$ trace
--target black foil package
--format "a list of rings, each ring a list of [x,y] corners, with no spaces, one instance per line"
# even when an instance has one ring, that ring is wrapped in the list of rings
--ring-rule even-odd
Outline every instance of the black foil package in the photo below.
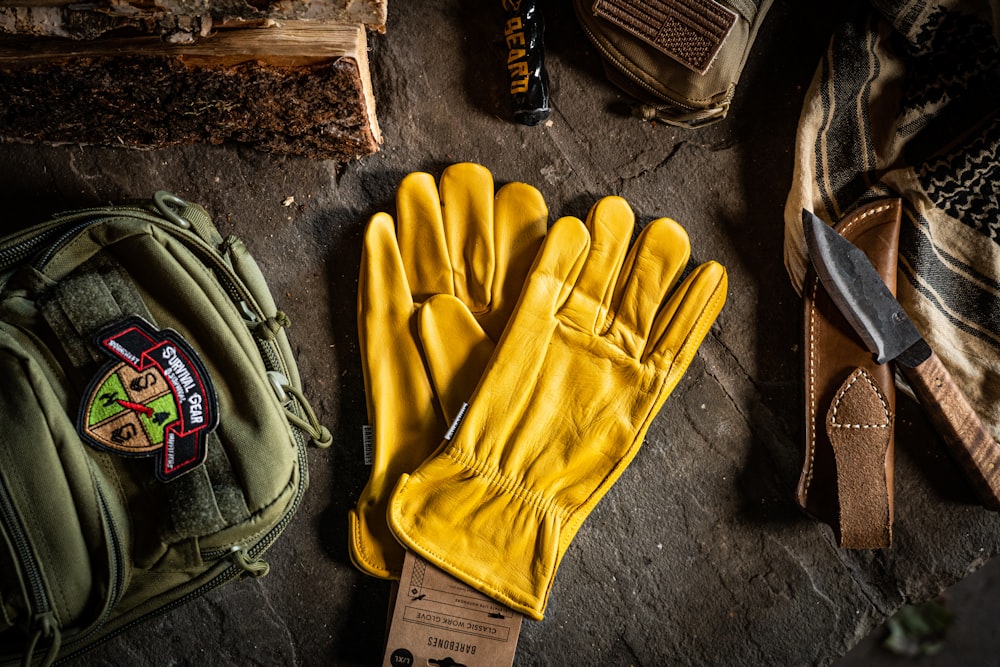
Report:
[[[507,65],[510,86],[509,90],[514,121],[531,127],[548,118],[550,110],[548,87],[549,83],[544,61],[544,22],[538,0],[502,0],[505,16],[504,37],[507,48]]]

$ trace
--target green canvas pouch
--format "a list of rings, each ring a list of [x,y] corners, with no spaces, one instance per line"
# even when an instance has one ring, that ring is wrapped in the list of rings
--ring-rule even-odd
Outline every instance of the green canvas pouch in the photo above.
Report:
[[[574,10],[583,29],[602,57],[609,80],[635,99],[634,114],[646,120],[655,120],[675,126],[693,128],[717,122],[726,117],[753,42],[773,0],[574,0]]]
[[[289,523],[307,487],[305,444],[329,445],[331,438],[307,403],[285,330],[287,319],[277,308],[260,269],[240,239],[222,237],[203,208],[159,192],[151,203],[74,211],[0,241],[0,449],[0,664],[45,662],[77,654],[135,622],[228,581],[266,574],[268,566],[260,557]]]

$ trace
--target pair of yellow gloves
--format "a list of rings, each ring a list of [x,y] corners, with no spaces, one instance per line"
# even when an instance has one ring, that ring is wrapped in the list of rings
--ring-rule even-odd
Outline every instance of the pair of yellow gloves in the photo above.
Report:
[[[677,286],[691,251],[686,231],[665,217],[646,225],[630,250],[635,218],[626,200],[611,196],[596,202],[585,223],[574,217],[559,218],[547,231],[548,210],[540,193],[528,184],[510,182],[494,194],[493,176],[481,165],[462,163],[445,168],[438,187],[429,173],[411,173],[402,180],[397,192],[397,217],[376,213],[366,229],[359,282],[358,321],[369,419],[375,432],[371,476],[350,518],[350,553],[362,571],[383,578],[399,577],[404,547],[496,600],[535,619],[541,620],[558,564],[584,519],[633,459],[652,420],[681,377],[726,300],[727,275],[715,261],[700,265]]]

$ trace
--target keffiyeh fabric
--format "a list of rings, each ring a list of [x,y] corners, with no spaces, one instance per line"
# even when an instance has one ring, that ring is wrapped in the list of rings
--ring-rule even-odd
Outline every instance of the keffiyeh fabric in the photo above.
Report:
[[[807,263],[800,214],[804,207],[833,224],[859,204],[885,197],[900,197],[904,203],[904,219],[900,235],[897,295],[914,322],[954,376],[994,436],[1000,438],[1000,206],[997,183],[1000,178],[1000,35],[998,31],[999,0],[872,0],[872,11],[836,31],[807,91],[797,134],[793,183],[785,208],[785,264],[794,286],[801,292]]]

